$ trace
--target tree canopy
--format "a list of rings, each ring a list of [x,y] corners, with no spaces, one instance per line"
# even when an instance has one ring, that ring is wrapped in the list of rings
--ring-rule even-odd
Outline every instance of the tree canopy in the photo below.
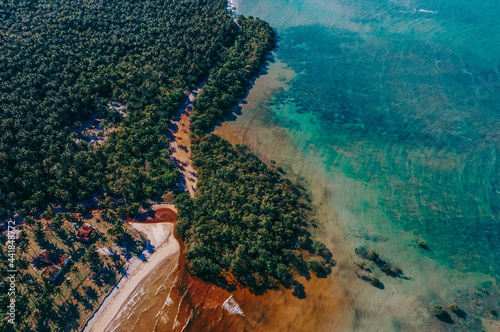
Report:
[[[306,267],[299,249],[303,249],[330,258],[325,247],[312,241],[305,228],[309,219],[303,207],[308,205],[302,193],[288,180],[282,179],[279,173],[273,168],[269,169],[263,162],[244,145],[233,146],[218,136],[210,134],[193,147],[194,162],[198,169],[199,179],[196,197],[192,199],[186,194],[177,197],[176,203],[179,207],[177,230],[186,243],[186,255],[191,273],[205,280],[212,282],[232,276],[236,277],[237,282],[249,286],[253,289],[266,289],[287,281],[290,277],[290,270],[314,267],[315,272],[324,271],[327,262],[323,260]]]
[[[245,94],[252,78],[260,69],[265,60],[266,55],[274,48],[276,40],[274,31],[267,22],[249,17],[238,16],[238,23],[242,28],[237,36],[234,45],[223,52],[221,61],[210,72],[209,79],[196,99],[194,105],[194,111],[191,118],[191,128],[194,134],[200,136],[214,125],[218,120],[222,120],[227,114]]]
[[[147,0],[129,1],[77,0],[70,3],[62,0],[46,1],[21,0],[1,2],[0,10],[0,217],[18,211],[27,213],[50,201],[68,202],[85,199],[91,194],[101,189],[133,201],[160,194],[175,185],[179,173],[169,161],[165,131],[170,116],[184,98],[183,90],[193,88],[220,59],[221,49],[233,43],[237,27],[226,11],[227,2],[220,0]],[[97,113],[117,130],[108,130],[108,140],[101,149],[80,138],[81,125]],[[122,113],[108,106],[113,101],[125,106]]]

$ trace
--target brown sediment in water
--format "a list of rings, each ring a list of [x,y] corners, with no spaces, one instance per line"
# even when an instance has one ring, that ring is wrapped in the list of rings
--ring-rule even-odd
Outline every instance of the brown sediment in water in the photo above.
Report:
[[[173,209],[167,208],[163,208],[155,211],[156,212],[155,221],[160,222],[175,222],[177,219],[177,214]]]
[[[379,202],[377,194],[365,188],[365,183],[355,181],[339,171],[331,171],[322,156],[324,147],[314,141],[319,136],[311,132],[288,130],[276,124],[277,119],[269,112],[272,98],[281,89],[287,90],[286,77],[294,77],[286,65],[277,61],[269,65],[268,74],[257,79],[244,104],[240,105],[243,110],[236,121],[226,121],[213,132],[234,144],[239,143],[247,145],[264,161],[271,165],[270,160],[274,160],[277,166],[283,167],[287,177],[305,186],[312,197],[318,228],[311,231],[313,235],[325,243],[332,252],[337,264],[332,271],[333,282],[329,284],[309,283],[311,289],[307,298],[311,306],[320,306],[344,297],[341,308],[332,307],[327,310],[340,317],[344,325],[338,325],[338,321],[332,320],[323,326],[311,327],[322,317],[310,315],[311,325],[297,329],[298,330],[329,331],[438,331],[448,330],[452,327],[458,330],[477,330],[473,327],[473,319],[465,320],[456,319],[452,326],[430,316],[429,302],[446,303],[459,298],[457,290],[472,289],[466,282],[470,277],[453,271],[413,249],[414,235],[410,232],[396,231],[400,241],[388,241],[381,237],[385,234],[390,234],[391,228],[376,218],[364,223],[362,231],[356,229],[358,215],[353,213],[354,202],[362,201],[368,206],[376,207]],[[401,264],[410,280],[389,277],[376,267],[364,272],[353,263],[361,260],[354,253],[354,247],[365,244],[370,239],[384,255],[398,250],[402,253],[396,263]],[[362,280],[357,275],[376,275],[384,285],[383,289],[377,288]],[[293,315],[280,318],[288,322],[294,322]],[[484,281],[484,277],[476,275],[477,285]],[[354,154],[359,151],[351,147],[348,152]],[[375,225],[381,228],[369,228]]]
[[[291,290],[281,287],[276,291],[269,291],[262,295],[254,295],[247,289],[240,289],[230,292],[215,285],[204,282],[191,276],[187,270],[186,258],[181,254],[177,271],[169,278],[177,280],[169,290],[156,295],[165,299],[163,308],[153,317],[154,311],[149,316],[139,312],[133,320],[139,323],[135,326],[127,325],[127,331],[138,331],[146,327],[150,330],[159,331],[326,331],[333,327],[338,331],[346,330],[346,324],[352,320],[352,312],[348,303],[347,296],[336,284],[335,280],[331,277],[323,278],[311,277],[308,281],[304,277],[296,276],[297,280],[305,286],[306,298],[300,299],[293,295]],[[333,289],[337,292],[324,292],[325,289]]]
[[[262,295],[255,295],[247,289],[240,289],[230,292],[192,277],[188,272],[185,258],[182,254],[179,259],[179,267],[176,273],[176,281],[169,293],[169,304],[162,313],[164,320],[158,320],[154,330],[159,331],[173,330],[178,331],[330,331],[341,331],[350,330],[354,316],[352,301],[345,290],[337,281],[335,276],[338,272],[334,267],[334,274],[326,278],[310,277],[294,276],[304,286],[305,298],[297,298],[290,290],[283,287],[275,291],[269,291]],[[273,86],[255,84],[253,89],[262,90],[257,94],[271,94],[274,89],[286,87],[284,83],[295,75],[292,71],[280,71],[282,76],[272,80]],[[244,141],[241,128],[223,125],[223,138],[229,139],[232,144]],[[256,140],[266,139],[265,131],[254,133],[246,127],[244,132]],[[287,134],[283,133],[282,142],[289,142]],[[278,143],[274,146],[277,150],[287,146]],[[283,66],[278,60],[273,66]],[[214,131],[220,135],[221,127]],[[287,151],[282,151],[285,156]],[[351,277],[355,277],[354,272]]]
[[[273,124],[273,120],[267,110],[269,101],[278,90],[288,90],[288,83],[296,74],[285,64],[276,59],[269,66],[268,74],[258,78],[246,99],[246,103],[241,105],[242,112],[237,121],[227,121],[215,129],[214,133],[234,144],[239,143],[246,144],[264,161],[270,165],[270,160],[274,159],[278,165],[286,168],[286,176],[306,186],[313,199],[313,203],[316,211],[315,216],[320,228],[312,232],[332,250],[337,266],[332,268],[332,274],[326,279],[312,279],[303,283],[306,289],[306,298],[296,303],[296,299],[283,295],[273,297],[277,313],[264,326],[273,330],[326,331],[342,331],[355,329],[359,307],[356,300],[362,288],[366,287],[356,274],[354,249],[347,239],[343,222],[332,206],[331,188],[325,185],[325,180],[316,161],[304,155],[301,148],[295,144],[289,132]],[[285,309],[290,302],[299,310]],[[336,227],[324,227],[328,224]],[[309,318],[303,320],[304,315]]]
[[[387,286],[384,290],[376,288],[358,278],[356,273],[361,271],[352,262],[359,260],[354,254],[354,243],[346,235],[350,226],[348,211],[334,208],[333,201],[340,198],[340,203],[348,204],[351,196],[342,197],[342,189],[354,183],[348,182],[328,184],[321,169],[321,161],[305,157],[302,146],[290,138],[290,132],[273,125],[266,108],[270,97],[278,89],[287,89],[286,82],[294,76],[293,72],[277,60],[271,67],[268,74],[258,79],[242,106],[243,111],[237,121],[226,121],[214,132],[234,144],[239,143],[247,144],[268,164],[272,158],[285,169],[288,177],[307,185],[317,210],[318,229],[312,232],[331,249],[337,264],[328,278],[305,278],[298,276],[297,280],[304,285],[306,296],[302,299],[296,298],[290,290],[282,288],[257,296],[244,289],[230,292],[192,277],[187,272],[185,259],[181,253],[176,269],[169,265],[159,267],[140,291],[134,303],[129,304],[123,311],[117,331],[331,331],[435,331],[446,330],[450,327],[429,315],[429,308],[420,306],[419,298],[432,296],[443,299],[453,299],[448,292],[429,294],[423,283],[443,284],[430,279],[431,273],[424,278],[414,270],[431,271],[441,268],[425,257],[420,258],[418,266],[403,266],[404,270],[418,277],[405,281],[382,276],[380,271],[373,269]],[[488,330],[495,331],[498,327],[497,322],[488,321]],[[310,140],[306,149],[319,149]]]
[[[176,216],[176,210],[173,206],[162,204],[163,205],[152,206],[152,210],[142,216],[143,222],[134,222],[129,218],[130,226],[147,235],[149,247],[140,258],[134,257],[128,261],[125,275],[103,302],[98,310],[87,324],[85,331],[111,331],[124,326],[128,318],[127,309],[135,305],[144,293],[144,289],[165,272],[171,273],[175,272],[180,254],[179,245],[174,236]],[[162,285],[174,282],[168,277],[159,281]]]
[[[118,323],[113,327],[113,331],[281,331],[351,331],[354,318],[352,298],[338,280],[356,278],[352,270],[346,269],[345,262],[339,262],[340,267],[334,267],[332,275],[326,278],[294,276],[304,286],[305,298],[297,298],[290,290],[280,286],[280,290],[269,291],[262,295],[255,295],[247,289],[240,289],[230,292],[212,284],[206,283],[189,275],[184,255],[180,254],[177,266],[172,270],[171,262],[157,268],[155,272],[123,309]],[[253,132],[236,127],[233,133],[230,127],[224,127],[225,131],[223,137],[233,143],[246,142],[241,133],[252,136],[253,140],[266,140],[270,134],[266,131]],[[272,80],[274,86],[256,84],[253,89],[262,90],[259,94],[271,94],[273,89],[286,88],[284,82],[295,76],[292,71],[281,71],[282,76]],[[289,139],[285,133],[280,136],[283,145],[276,139],[277,131],[273,131],[275,148],[283,157],[291,152],[286,149]],[[334,234],[330,243],[332,247],[343,240],[342,234]],[[173,233],[181,245],[181,253],[185,250],[178,235]],[[279,61],[272,66],[283,66]],[[220,127],[215,133],[220,133]],[[247,99],[252,98],[250,94]]]

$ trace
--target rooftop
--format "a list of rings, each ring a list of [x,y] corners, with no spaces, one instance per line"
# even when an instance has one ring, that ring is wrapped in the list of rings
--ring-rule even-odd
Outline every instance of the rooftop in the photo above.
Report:
[[[77,239],[88,242],[91,238],[93,231],[94,233],[94,228],[89,224],[88,223],[84,223],[78,230],[77,235],[76,234]]]

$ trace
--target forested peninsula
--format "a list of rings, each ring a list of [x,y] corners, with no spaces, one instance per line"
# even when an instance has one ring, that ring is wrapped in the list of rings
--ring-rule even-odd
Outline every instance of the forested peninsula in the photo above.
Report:
[[[128,1],[76,0],[70,4],[61,0],[49,1],[22,0],[1,2],[0,7],[0,189],[0,218],[3,222],[0,276],[5,281],[9,268],[8,246],[15,242],[16,279],[16,325],[9,324],[7,312],[1,311],[2,328],[14,331],[44,331],[79,330],[122,274],[126,258],[140,254],[146,245],[144,236],[124,222],[128,215],[136,216],[151,204],[164,202],[165,197],[172,197],[179,210],[176,228],[183,241],[189,270],[192,275],[226,288],[245,287],[259,293],[282,285],[295,288],[298,296],[302,295],[300,287],[293,279],[293,271],[328,273],[332,256],[324,245],[311,239],[308,230],[310,209],[307,196],[274,168],[265,164],[244,145],[235,146],[209,132],[218,121],[222,121],[245,95],[252,79],[259,71],[276,42],[274,31],[266,22],[256,18],[239,16],[236,23],[226,9],[227,3],[221,0],[148,0]],[[191,120],[192,157],[200,178],[194,199],[185,193],[177,166],[171,161],[167,129],[173,115],[185,101],[186,93],[205,83],[195,102]],[[11,300],[8,286],[0,289],[0,306],[5,309]],[[16,235],[10,238],[6,225],[15,224]]]
[[[178,195],[176,202],[180,210],[177,228],[186,245],[186,255],[191,273],[205,280],[229,287],[244,286],[256,292],[261,292],[281,284],[295,288],[298,295],[300,287],[293,279],[290,270],[311,270],[323,274],[329,271],[331,254],[322,243],[312,241],[306,229],[308,218],[308,203],[306,195],[289,181],[283,179],[276,169],[269,168],[244,145],[233,147],[226,141],[214,134],[204,135],[204,131],[212,127],[218,120],[222,120],[244,95],[252,77],[258,72],[276,41],[274,31],[266,22],[238,16],[238,22],[241,28],[234,45],[222,55],[224,60],[210,72],[207,84],[203,88],[195,102],[191,125],[193,139],[192,150],[193,160],[199,174],[197,194],[192,201],[187,194]],[[304,261],[302,252],[308,252],[308,260]]]

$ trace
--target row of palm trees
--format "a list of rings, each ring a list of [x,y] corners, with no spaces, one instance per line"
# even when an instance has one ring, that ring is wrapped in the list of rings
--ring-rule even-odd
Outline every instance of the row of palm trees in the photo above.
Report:
[[[64,314],[67,308],[82,305],[92,311],[94,307],[88,301],[95,302],[95,291],[88,287],[82,288],[82,284],[91,277],[96,279],[104,271],[122,271],[123,265],[120,259],[114,259],[114,265],[105,265],[103,258],[98,252],[95,244],[85,249],[85,253],[82,255],[82,246],[78,245],[74,238],[75,229],[71,225],[71,221],[80,219],[72,214],[67,212],[53,213],[53,207],[49,207],[42,215],[47,218],[51,217],[50,226],[46,228],[41,220],[27,218],[25,226],[20,234],[20,240],[17,246],[18,250],[18,255],[16,259],[16,266],[19,272],[18,278],[19,294],[16,304],[19,314],[17,318],[17,328],[21,331],[46,331],[61,330],[61,324],[70,324],[66,326],[78,327],[77,319],[79,315],[71,317]],[[50,282],[42,277],[40,271],[36,270],[31,263],[39,250],[35,247],[34,240],[39,248],[46,248],[50,250],[62,250],[72,256],[74,263],[71,267],[67,266],[62,267],[64,274],[69,272],[79,281],[75,284],[72,278],[67,277],[62,281]],[[102,215],[101,221],[106,223],[107,233],[117,243],[124,234],[135,232],[135,237],[143,241],[140,233],[120,220],[113,211],[104,211]],[[97,231],[96,242],[105,245],[109,242],[104,233]],[[79,261],[88,267],[89,271],[81,270]],[[6,295],[2,294],[2,301],[7,299]],[[82,296],[81,291],[89,294]],[[0,270],[1,274],[5,274],[5,270]],[[3,261],[7,257],[0,257]]]

